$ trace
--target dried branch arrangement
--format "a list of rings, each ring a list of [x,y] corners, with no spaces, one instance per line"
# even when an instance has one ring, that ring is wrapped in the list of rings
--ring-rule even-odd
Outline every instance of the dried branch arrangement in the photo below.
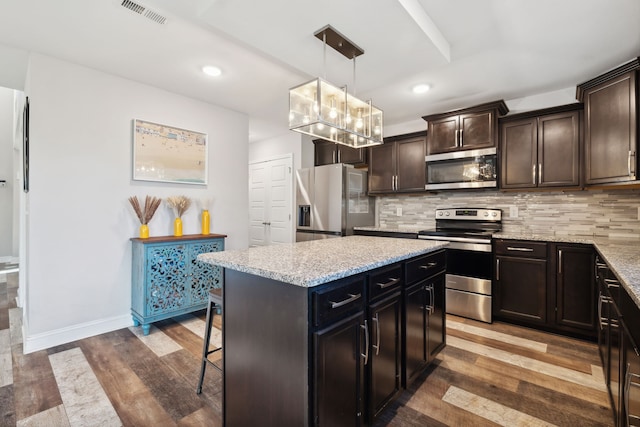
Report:
[[[166,202],[173,210],[176,217],[181,217],[184,213],[191,205],[191,201],[188,197],[180,195],[182,196],[173,196],[166,198]]]
[[[145,199],[144,207],[142,208],[138,199],[136,195],[128,198],[129,201],[133,208],[133,209],[141,224],[145,225],[149,223],[159,206],[161,202],[161,199],[156,197],[150,196],[146,196]]]

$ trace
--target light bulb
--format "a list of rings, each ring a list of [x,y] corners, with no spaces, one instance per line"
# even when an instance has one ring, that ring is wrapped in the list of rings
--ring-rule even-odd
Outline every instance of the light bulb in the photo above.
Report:
[[[334,135],[338,132],[337,131],[336,128],[331,127],[330,129],[330,133]]]
[[[363,126],[363,122],[362,118],[359,117],[356,122],[355,128],[356,127],[357,129],[361,129]]]
[[[290,111],[289,116],[289,120],[290,122],[294,120],[295,116],[293,112],[294,111]]]
[[[352,120],[351,117],[350,113],[347,112],[347,114],[345,118],[346,123],[349,124],[350,124]]]
[[[305,115],[303,118],[303,122],[304,124],[308,124],[310,120],[308,115]]]
[[[332,119],[334,119],[338,116],[337,111],[335,107],[331,107],[329,114],[329,117]]]
[[[316,102],[315,101],[313,108],[313,110],[316,114],[319,110],[318,103]]]
[[[381,131],[379,126],[375,126],[374,131],[374,132],[376,135],[380,135]]]
[[[323,130],[324,128],[324,124],[322,123],[318,123],[316,126],[317,129],[319,130]]]

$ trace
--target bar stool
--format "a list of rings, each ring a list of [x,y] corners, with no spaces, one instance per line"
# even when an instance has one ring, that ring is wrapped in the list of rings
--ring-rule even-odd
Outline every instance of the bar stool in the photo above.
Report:
[[[222,350],[222,346],[209,351],[210,340],[213,323],[213,310],[217,310],[220,315],[222,313],[223,305],[223,296],[221,288],[214,288],[209,291],[209,301],[206,318],[206,328],[204,340],[200,376],[196,392],[199,394],[201,393],[205,373],[206,365],[210,364],[215,368],[222,372],[222,368],[209,359],[209,355]]]

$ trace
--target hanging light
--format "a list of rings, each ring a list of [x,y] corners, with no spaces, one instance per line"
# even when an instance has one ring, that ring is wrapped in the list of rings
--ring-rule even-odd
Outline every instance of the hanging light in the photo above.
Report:
[[[289,90],[290,105],[289,116],[289,128],[294,131],[357,148],[383,144],[383,112],[371,104],[371,101],[363,101],[348,93],[346,87],[339,88],[319,77]],[[343,36],[329,25],[315,32],[315,36],[323,41],[325,48],[325,55],[327,44],[348,58],[354,60],[354,81],[355,79],[355,58],[365,52]]]

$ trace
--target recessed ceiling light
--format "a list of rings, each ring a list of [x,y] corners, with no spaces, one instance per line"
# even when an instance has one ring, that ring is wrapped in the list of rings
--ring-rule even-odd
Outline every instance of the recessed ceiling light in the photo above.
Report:
[[[210,76],[215,77],[220,76],[222,73],[221,69],[215,66],[204,66],[202,69],[203,73],[204,73]]]
[[[412,90],[415,94],[421,94],[425,93],[430,90],[430,86],[427,84],[418,84],[413,87]]]

